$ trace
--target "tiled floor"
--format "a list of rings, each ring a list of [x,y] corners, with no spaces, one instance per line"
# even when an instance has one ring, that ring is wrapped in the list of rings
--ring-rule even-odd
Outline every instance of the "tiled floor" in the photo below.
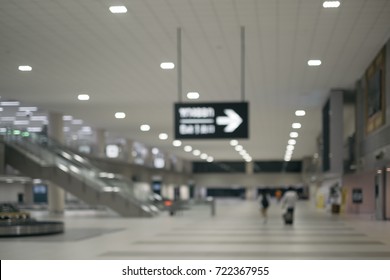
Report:
[[[65,222],[67,232],[59,235],[17,238],[0,238],[0,259],[153,259],[319,259],[390,259],[390,221],[376,221],[366,217],[333,216],[329,213],[314,209],[309,202],[302,201],[298,204],[295,215],[295,222],[293,226],[287,226],[282,223],[280,205],[273,203],[270,208],[267,224],[261,219],[257,203],[253,201],[229,200],[217,200],[216,216],[211,216],[210,206],[202,205],[195,206],[171,218],[166,212],[155,218],[138,219],[120,218],[110,213],[91,211],[68,211],[64,217],[49,217],[43,212],[32,213],[39,219],[61,220]]]

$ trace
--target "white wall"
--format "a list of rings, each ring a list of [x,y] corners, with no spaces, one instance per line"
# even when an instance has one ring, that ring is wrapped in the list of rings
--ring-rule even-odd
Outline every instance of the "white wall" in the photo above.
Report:
[[[16,203],[18,200],[18,193],[24,193],[25,189],[24,190],[24,185],[20,184],[1,183],[0,186],[0,202],[11,202]]]

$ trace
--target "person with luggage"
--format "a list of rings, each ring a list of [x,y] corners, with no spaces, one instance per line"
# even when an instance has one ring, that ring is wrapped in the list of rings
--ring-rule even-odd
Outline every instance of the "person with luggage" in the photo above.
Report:
[[[294,188],[290,186],[283,196],[281,200],[282,206],[282,208],[286,209],[285,213],[283,215],[284,220],[285,224],[293,224],[294,213],[294,209],[297,201],[298,201],[298,196]]]
[[[260,208],[263,219],[263,222],[266,223],[268,218],[267,213],[270,203],[268,191],[267,190],[263,190],[262,193],[260,200]]]

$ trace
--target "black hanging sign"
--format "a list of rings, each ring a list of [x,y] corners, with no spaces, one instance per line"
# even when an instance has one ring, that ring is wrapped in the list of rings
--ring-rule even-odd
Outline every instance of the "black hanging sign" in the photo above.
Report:
[[[175,103],[175,139],[225,139],[240,138],[245,139],[249,137],[248,128],[248,102],[242,102],[238,103]]]

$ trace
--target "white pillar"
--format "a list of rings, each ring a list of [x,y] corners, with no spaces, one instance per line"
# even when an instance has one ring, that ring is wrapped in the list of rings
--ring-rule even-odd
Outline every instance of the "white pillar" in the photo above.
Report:
[[[253,161],[249,161],[251,162],[246,162],[246,174],[249,175],[253,174],[253,169],[254,165]]]
[[[135,158],[133,154],[134,145],[134,141],[129,139],[126,139],[126,143],[127,157],[127,161],[131,163],[134,163],[134,158]]]
[[[97,129],[96,132],[96,136],[97,152],[97,156],[100,157],[105,157],[105,149],[106,145],[105,132],[107,132],[103,129]]]
[[[181,185],[180,188],[180,199],[183,200],[188,200],[190,199],[190,195],[189,186],[187,185]]]
[[[254,186],[250,186],[246,187],[246,199],[249,200],[255,200],[257,197],[257,188]]]
[[[57,214],[63,214],[65,206],[65,194],[64,190],[59,187],[51,182],[48,185],[48,200],[49,212]],[[63,115],[59,113],[50,112],[48,121],[48,136],[53,139],[61,143],[65,142],[64,141],[63,122]]]

